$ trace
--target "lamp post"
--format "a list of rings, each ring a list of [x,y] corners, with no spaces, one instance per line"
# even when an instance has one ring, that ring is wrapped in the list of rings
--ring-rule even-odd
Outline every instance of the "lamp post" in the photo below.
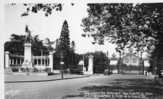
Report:
[[[61,51],[61,57],[60,55],[61,59],[60,64],[61,65],[60,69],[61,75],[61,79],[64,79],[63,72],[64,60],[63,51]]]
[[[83,70],[84,68],[84,53],[83,55]]]
[[[159,62],[160,64],[159,58],[160,54],[159,56],[159,50],[157,50],[156,54],[157,52],[156,61],[156,73],[158,76],[159,78],[161,75],[161,74],[160,68],[161,70],[160,66]]]
[[[144,68],[142,55],[144,53],[141,51],[140,55],[141,53],[141,61],[142,71],[143,76],[144,74]]]
[[[119,75],[120,73],[121,61],[121,51],[119,51],[120,56],[119,57],[119,62],[117,66],[118,72]]]
[[[105,62],[107,66],[108,74],[111,72],[110,67],[110,61],[108,53],[108,51],[106,52],[107,60],[106,62]]]

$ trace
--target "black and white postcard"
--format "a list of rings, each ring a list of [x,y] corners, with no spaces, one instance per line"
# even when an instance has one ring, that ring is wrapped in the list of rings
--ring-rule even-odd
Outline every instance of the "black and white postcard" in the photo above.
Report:
[[[2,40],[1,47],[1,56],[2,84],[1,89],[3,90],[2,94],[2,98],[7,99],[163,99],[163,2],[157,1],[152,2],[150,1],[118,1],[96,0],[91,1],[83,0],[69,0],[55,1],[25,2],[14,1],[4,1],[2,14],[3,18],[3,25],[1,36]]]

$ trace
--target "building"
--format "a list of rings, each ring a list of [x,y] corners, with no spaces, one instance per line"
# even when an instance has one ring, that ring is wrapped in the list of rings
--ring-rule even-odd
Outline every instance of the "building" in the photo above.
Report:
[[[145,73],[148,69],[150,65],[149,64],[149,60],[146,58],[142,58],[136,54],[131,51],[128,51],[130,52],[125,54],[121,57],[121,61],[120,62],[120,58],[116,57],[111,57],[110,59],[110,63],[111,71],[114,73],[120,73],[122,74],[129,73],[144,74],[145,74]]]
[[[124,64],[128,66],[139,66],[140,61],[140,57],[139,57],[132,53],[128,53],[124,56],[123,57],[122,59],[123,63]]]

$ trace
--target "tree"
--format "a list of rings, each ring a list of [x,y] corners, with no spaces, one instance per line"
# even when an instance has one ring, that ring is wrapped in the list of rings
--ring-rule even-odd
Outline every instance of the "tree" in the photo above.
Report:
[[[8,51],[12,54],[23,55],[24,53],[24,47],[25,39],[25,35],[21,35],[13,34],[12,33],[10,41],[5,42],[4,50],[7,51]],[[49,47],[48,46],[44,46],[42,40],[39,39],[38,35],[36,35],[30,38],[32,38],[31,42],[32,44],[32,54],[35,55],[41,55],[41,53],[46,55],[49,54],[49,49],[48,51]]]
[[[63,22],[61,33],[59,40],[57,40],[57,44],[58,43],[56,48],[56,52],[58,57],[61,57],[61,53],[62,55],[63,56],[66,67],[67,68],[69,64],[68,59],[69,61],[70,49],[70,42],[69,33],[68,24],[66,20]]]
[[[161,70],[163,70],[163,65],[162,67],[163,62],[162,64],[163,56],[163,51],[162,53],[163,47],[163,38],[162,40],[163,36],[163,29],[161,27],[163,27],[163,17],[162,20],[158,20],[161,22],[160,27],[161,28],[158,28],[159,32],[157,36],[158,42],[155,46],[154,50],[151,52],[150,59],[150,65],[151,63],[150,70],[148,71],[155,72],[156,67],[157,69],[156,73],[160,75],[158,76],[163,76],[161,74]]]
[[[34,35],[36,36],[32,37],[32,43],[31,41],[32,47],[32,54],[35,56],[48,55],[49,53],[49,46],[45,46],[43,43],[43,42],[44,41],[39,39],[39,35]]]
[[[72,65],[73,68],[75,66],[73,65],[78,65],[78,63],[76,63],[76,59],[77,55],[75,52],[75,43],[76,42],[72,41],[70,47],[69,56],[68,61],[70,65],[70,69]]]
[[[75,41],[72,41],[71,44],[70,48],[74,53],[75,49]]]
[[[122,52],[124,48],[126,48],[135,47],[137,51],[143,50],[150,49],[152,45],[156,44],[156,36],[158,32],[154,27],[158,22],[156,19],[160,17],[158,12],[157,10],[150,7],[153,4],[136,4],[138,5],[117,3],[116,4],[112,3],[114,4],[88,4],[89,7],[88,12],[88,17],[87,17],[82,20],[82,24],[84,32],[87,34],[91,33],[91,35],[94,39],[94,40],[100,44],[104,39],[106,39],[110,42],[117,45],[117,49],[115,49],[119,52]]]
[[[106,69],[108,64],[106,63],[109,61],[105,53],[101,52],[95,52],[94,55],[94,62],[93,60],[94,68],[94,72],[97,73],[104,73],[105,69]]]
[[[49,52],[51,52],[55,50],[52,46],[52,45],[56,43],[56,41],[52,41],[48,38],[46,38],[44,43],[46,47],[47,47]]]
[[[70,49],[70,42],[69,33],[68,24],[66,20],[65,20],[62,26],[62,28],[60,38],[60,42],[59,49],[62,50],[66,51],[67,53]]]
[[[8,51],[12,54],[14,54],[14,53],[18,55],[23,55],[24,53],[24,47],[23,46],[25,45],[23,45],[25,41],[25,36],[23,35],[19,35],[21,36],[14,34],[12,34],[10,40],[11,41],[6,41],[4,45],[4,50],[7,51]]]
[[[64,53],[64,55],[65,59],[64,59],[66,64],[76,64],[76,60],[74,60],[75,58],[73,57],[76,57],[76,54],[74,52],[74,46],[76,45],[72,45],[71,49],[70,47],[70,43],[69,36],[68,24],[66,20],[63,24],[60,38],[56,40],[56,53],[54,55],[57,60],[60,61],[58,58],[60,57],[60,52],[63,51]],[[42,4],[41,4],[40,3],[36,4],[24,4],[25,8],[26,6],[26,11],[23,11],[25,12],[21,14],[22,17],[30,15],[32,13],[37,13],[41,11],[43,11],[45,16],[47,17],[53,13],[53,11],[62,11],[63,4],[59,3]],[[71,6],[74,6],[73,2],[72,4],[71,2]],[[49,42],[48,44],[50,47],[49,43],[50,44],[53,42]],[[53,50],[51,47],[49,50]],[[67,58],[71,56],[72,58]],[[75,44],[73,41],[72,44]]]
[[[134,47],[138,53],[139,52],[141,51],[141,53],[145,51],[149,53],[149,54],[153,54],[151,52],[155,53],[154,55],[158,56],[157,57],[155,61],[158,61],[156,62],[157,64],[161,56],[162,58],[161,46],[163,31],[162,29],[163,25],[163,7],[162,9],[163,4],[159,3],[155,3],[147,4],[144,3],[140,4],[128,4],[118,3],[114,4],[88,4],[89,9],[88,10],[88,17],[84,18],[82,22],[83,29],[86,34],[82,35],[85,37],[87,35],[91,35],[97,43],[101,44],[101,40],[102,41],[106,40],[112,43],[117,45],[117,46],[116,50],[121,54],[125,47],[126,48]],[[154,52],[153,50],[153,46],[155,50]],[[157,70],[160,72],[160,69]],[[154,66],[158,66],[158,63],[157,65]]]
[[[27,16],[32,12],[33,13],[38,13],[40,11],[46,12],[45,13],[44,12],[45,16],[47,16],[51,15],[53,10],[58,11],[62,11],[62,6],[64,6],[60,3],[53,3],[47,4],[49,3],[45,4],[41,3],[31,4],[26,4],[25,2],[24,6],[26,7],[26,11],[23,11],[25,12],[21,14],[22,17]]]

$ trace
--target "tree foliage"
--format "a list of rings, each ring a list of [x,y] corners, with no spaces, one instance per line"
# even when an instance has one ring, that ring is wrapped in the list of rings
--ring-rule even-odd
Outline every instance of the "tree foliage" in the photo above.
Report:
[[[104,72],[108,65],[109,60],[108,59],[108,58],[105,53],[101,52],[95,52],[94,54],[94,58],[93,62],[94,66],[94,72],[97,73],[104,73]]]
[[[21,14],[22,17],[27,16],[31,13],[38,13],[39,11],[43,11],[46,17],[47,16],[48,16],[52,14],[53,10],[58,11],[62,11],[62,4],[60,3],[48,3],[50,4],[46,3],[47,4],[42,3],[38,3],[34,4],[28,3],[29,4],[24,4],[25,7],[26,5],[26,11],[23,11],[25,12]]]
[[[56,43],[56,41],[52,41],[48,38],[46,38],[44,44],[48,49],[49,52],[51,52],[55,50],[52,46],[52,45]]]
[[[68,24],[66,20],[65,20],[62,27],[60,38],[60,49],[63,50],[69,50],[70,48],[70,42],[69,33]]]
[[[73,41],[71,44],[72,45],[70,48],[70,43],[69,32],[68,24],[66,20],[63,22],[63,23],[61,31],[60,38],[55,42],[57,43],[56,46],[56,56],[59,58],[61,58],[61,54],[64,59],[65,67],[66,68],[67,68],[75,64],[75,55],[73,47],[75,46],[75,44]]]
[[[68,54],[69,50],[70,52],[70,42],[69,33],[68,24],[66,20],[63,22],[63,23],[60,37],[58,41],[56,42],[58,42],[56,51],[60,53],[61,52],[63,52],[65,55]]]
[[[137,51],[147,50],[151,50],[152,48],[157,42],[158,41],[157,36],[159,32],[158,28],[159,28],[162,23],[159,21],[162,20],[162,4],[135,4],[137,5],[129,4],[118,3],[114,4],[88,4],[88,16],[82,20],[82,23],[83,29],[86,34],[87,35],[91,35],[94,39],[96,41],[100,43],[102,43],[98,41],[102,41],[105,39],[114,44],[117,44],[117,51],[120,52],[125,48],[130,48],[131,46],[137,49]]]
[[[161,74],[160,70],[163,69],[162,64],[163,55],[162,51],[163,47],[163,39],[162,41],[163,35],[163,4],[161,3],[152,3],[132,4],[127,4],[119,3],[121,4],[115,3],[117,4],[88,4],[88,16],[82,20],[82,24],[84,32],[85,32],[84,36],[89,35],[91,35],[94,39],[96,41],[100,44],[102,42],[98,42],[101,41],[106,40],[112,43],[117,45],[116,51],[121,52],[126,48],[134,47],[137,51],[142,51],[140,52],[146,51],[151,54],[150,55],[150,62],[151,64],[150,71],[156,70],[154,69],[157,68],[157,74]]]
[[[22,35],[12,34],[10,40],[10,41],[5,42],[4,50],[7,51],[8,51],[12,54],[23,55],[24,53],[24,47],[25,39],[25,35]],[[41,41],[43,40],[40,40],[38,35],[36,35],[30,38],[32,38],[31,44],[32,42],[32,54],[35,55],[39,55],[43,54],[45,55],[49,54],[49,49],[51,49],[51,47],[49,46],[44,46],[43,42]]]

